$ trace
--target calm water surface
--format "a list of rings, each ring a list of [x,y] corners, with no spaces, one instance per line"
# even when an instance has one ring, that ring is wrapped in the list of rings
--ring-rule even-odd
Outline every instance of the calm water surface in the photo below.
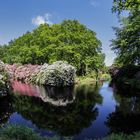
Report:
[[[113,89],[109,87],[109,83],[107,82],[102,83],[98,84],[84,85],[77,85],[74,87],[57,88],[51,87],[42,87],[23,84],[19,82],[13,82],[13,92],[12,97],[1,99],[0,104],[0,125],[15,124],[20,124],[25,125],[33,129],[41,135],[50,137],[50,138],[55,136],[61,139],[69,138],[74,140],[91,139],[103,137],[113,132],[118,133],[118,132],[131,133],[140,130],[140,97],[121,96],[118,94],[113,93]]]

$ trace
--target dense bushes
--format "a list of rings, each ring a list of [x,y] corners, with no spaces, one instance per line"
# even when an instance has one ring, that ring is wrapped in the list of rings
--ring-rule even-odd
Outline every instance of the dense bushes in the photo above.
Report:
[[[118,69],[116,73],[111,77],[113,77],[112,82],[116,84],[118,88],[129,90],[129,89],[133,89],[140,90],[140,66],[130,65],[129,65]]]
[[[41,67],[44,67],[41,65],[34,65],[28,64],[24,65],[18,64],[8,65],[10,64],[5,64],[5,68],[6,68],[9,74],[11,79],[17,81],[21,81],[25,83],[29,83],[28,82],[31,77],[31,75],[40,71]]]
[[[120,68],[116,75],[116,79],[117,77],[121,77],[134,78],[134,77],[139,78],[137,77],[136,76],[137,72],[140,72],[140,66],[130,65],[126,66],[125,66],[121,68]]]
[[[30,82],[33,83],[45,85],[58,86],[69,86],[74,84],[75,80],[75,75],[76,71],[74,67],[68,64],[67,62],[57,61],[58,62],[54,62],[52,65],[44,64],[39,71],[32,74],[31,77]]]
[[[0,135],[0,139],[3,140],[42,140],[44,139],[37,134],[30,128],[24,126],[16,125],[8,125],[7,127],[3,128],[1,128]]]
[[[76,73],[76,69],[72,66],[67,63],[68,62],[57,61],[50,65],[49,64],[39,65],[30,65],[32,64],[24,65],[6,65],[6,69],[10,72],[11,76],[12,79],[15,80],[21,81],[26,83],[30,83],[43,85],[60,86],[69,86],[74,84],[75,80]]]
[[[6,70],[5,69],[4,64],[1,60],[0,62],[0,96],[4,96],[7,95],[8,92],[11,87],[10,86],[9,76]]]
[[[42,65],[30,65],[32,64],[24,65],[12,65],[4,64],[4,63],[0,61],[0,86],[1,86],[0,90],[2,90],[2,94],[4,92],[3,89],[8,88],[9,84],[9,80],[11,77],[11,80],[16,80],[21,81],[26,83],[30,83],[43,85],[58,86],[70,86],[74,84],[75,82],[76,70],[73,66],[68,64],[67,62],[57,61],[50,65],[46,64]],[[8,74],[7,72],[8,70]],[[9,76],[10,74],[10,78]]]

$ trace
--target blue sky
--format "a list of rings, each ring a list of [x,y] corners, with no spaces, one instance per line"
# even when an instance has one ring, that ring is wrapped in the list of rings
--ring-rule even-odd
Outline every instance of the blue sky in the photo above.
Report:
[[[117,15],[111,13],[111,9],[113,1],[114,0],[1,0],[0,7],[0,44],[4,44],[9,42],[11,40],[20,36],[28,31],[32,31],[35,28],[41,23],[48,22],[46,23],[53,24],[62,22],[62,20],[67,19],[75,19],[79,20],[82,24],[84,24],[89,28],[95,31],[97,34],[98,39],[100,39],[102,43],[103,52],[106,54],[106,58],[105,62],[107,65],[111,65],[115,56],[115,55],[110,49],[109,45],[111,44],[110,40],[114,37],[114,33],[112,29],[113,26],[119,26],[118,22]]]

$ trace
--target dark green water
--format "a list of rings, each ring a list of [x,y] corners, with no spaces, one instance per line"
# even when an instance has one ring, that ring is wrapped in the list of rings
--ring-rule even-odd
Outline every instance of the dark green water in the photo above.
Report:
[[[140,131],[140,97],[132,96],[122,96],[114,93],[112,88],[110,88],[108,82],[101,83],[97,85],[77,85],[74,87],[57,88],[51,87],[45,87],[33,86],[24,84],[17,82],[13,82],[13,93],[11,97],[7,98],[0,98],[0,125],[15,124],[20,124],[25,125],[32,128],[41,135],[51,137],[55,136],[63,139],[68,138],[76,140],[89,139],[104,137],[112,132],[119,133],[119,132],[130,133],[137,131]]]

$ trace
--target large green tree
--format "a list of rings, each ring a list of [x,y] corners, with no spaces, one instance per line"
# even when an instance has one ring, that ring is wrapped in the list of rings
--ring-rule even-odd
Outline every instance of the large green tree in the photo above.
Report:
[[[101,43],[96,37],[96,33],[93,31],[87,28],[85,25],[81,24],[76,20],[66,20],[59,24],[55,24],[51,26],[44,24],[41,25],[37,28],[31,32],[28,32],[22,36],[16,39],[11,41],[6,47],[2,47],[3,54],[0,54],[0,60],[1,58],[4,62],[11,63],[20,63],[25,64],[29,63],[34,64],[51,63],[58,60],[67,61],[71,64],[75,66],[77,68],[77,72],[79,75],[83,75],[86,73],[87,69],[96,70],[101,69],[104,65],[104,55],[101,51]]]
[[[140,65],[140,11],[134,11],[130,13],[130,14],[127,18],[123,18],[121,21],[121,27],[119,28],[114,28],[116,36],[116,39],[113,39],[112,42],[112,49],[116,52],[117,56],[116,61],[118,63],[120,63],[124,65],[133,64]]]
[[[117,56],[114,63],[116,65],[123,66],[121,65],[134,64],[140,64],[140,54],[139,50],[140,42],[140,15],[140,0],[114,0],[113,4],[112,11],[117,13],[120,14],[124,11],[129,11],[129,15],[127,18],[123,18],[120,20],[121,24],[121,27],[119,28],[114,28],[116,36],[116,39],[112,40],[112,49],[116,52]]]

